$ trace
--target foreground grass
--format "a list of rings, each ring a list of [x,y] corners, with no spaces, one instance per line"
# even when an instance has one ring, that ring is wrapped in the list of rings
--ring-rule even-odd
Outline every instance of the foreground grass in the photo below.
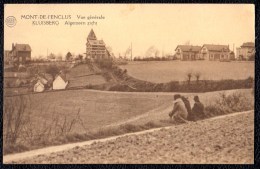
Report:
[[[135,132],[146,130],[154,128],[169,126],[178,124],[174,122],[169,120],[162,120],[155,117],[151,117],[146,119],[146,121],[142,121],[142,123],[135,122],[127,123],[126,124],[90,130],[84,133],[71,133],[63,135],[50,137],[44,137],[40,140],[36,140],[30,144],[23,142],[14,145],[10,145],[9,147],[3,146],[4,154],[15,153],[45,147],[55,145],[59,145],[69,143],[98,139],[130,133]],[[237,92],[227,95],[224,93],[220,93],[218,97],[210,102],[206,104],[205,110],[206,116],[205,118],[209,118],[225,114],[250,110],[252,110],[254,106],[254,99],[251,93],[244,94],[246,93],[241,94],[240,92]],[[157,116],[161,116],[159,113]]]

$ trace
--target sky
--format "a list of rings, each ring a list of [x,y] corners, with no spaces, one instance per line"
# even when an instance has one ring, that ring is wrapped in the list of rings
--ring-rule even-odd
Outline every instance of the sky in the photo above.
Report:
[[[133,56],[144,56],[148,48],[153,46],[159,50],[159,55],[166,54],[174,54],[176,46],[188,43],[192,45],[215,44],[229,45],[231,50],[242,45],[245,42],[254,42],[255,38],[255,13],[253,4],[6,4],[4,8],[4,17],[5,19],[9,16],[14,16],[17,21],[15,27],[8,27],[5,21],[4,30],[4,50],[10,50],[13,43],[29,44],[32,49],[32,57],[46,57],[49,53],[65,56],[68,51],[76,55],[86,53],[86,39],[91,29],[93,29],[98,39],[104,40],[105,44],[111,48],[117,58],[119,54],[124,57],[126,51],[132,43],[133,52]],[[59,21],[59,26],[41,25],[33,25],[33,21]],[[90,22],[95,21],[98,25],[64,25],[65,21],[78,22]],[[62,15],[64,19],[41,19],[39,15]],[[87,17],[91,15],[96,16],[102,15],[105,19],[88,20]],[[21,17],[27,15],[37,15],[37,19],[26,19]],[[85,16],[85,19],[77,19],[77,15]],[[72,19],[66,19],[69,14]]]

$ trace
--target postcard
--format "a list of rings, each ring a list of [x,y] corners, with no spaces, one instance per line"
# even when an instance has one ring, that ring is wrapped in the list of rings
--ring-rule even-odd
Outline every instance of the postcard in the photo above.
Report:
[[[254,129],[255,37],[255,6],[251,4],[4,4],[4,51],[2,55],[4,63],[3,141],[3,163],[8,164],[254,164]]]

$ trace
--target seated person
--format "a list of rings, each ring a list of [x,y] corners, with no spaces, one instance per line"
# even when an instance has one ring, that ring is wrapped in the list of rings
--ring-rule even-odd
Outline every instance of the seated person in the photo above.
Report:
[[[173,119],[178,122],[187,122],[188,113],[184,103],[182,100],[180,95],[179,94],[175,94],[177,95],[174,95],[174,103],[173,101],[174,105],[173,109],[169,114],[170,118]]]
[[[195,102],[193,107],[192,110],[192,114],[194,118],[194,120],[202,119],[205,118],[204,107],[204,106],[200,101],[198,96],[195,96],[194,99]]]

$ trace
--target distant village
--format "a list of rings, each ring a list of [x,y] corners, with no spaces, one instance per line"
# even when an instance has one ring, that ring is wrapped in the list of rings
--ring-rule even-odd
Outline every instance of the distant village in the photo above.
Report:
[[[98,40],[92,28],[87,38],[86,48],[86,52],[83,57],[83,55],[73,56],[69,51],[65,57],[65,61],[61,56],[54,56],[52,53],[45,58],[46,59],[36,60],[32,59],[31,54],[32,50],[30,44],[12,44],[11,50],[5,50],[4,53],[5,72],[9,73],[9,76],[16,77],[16,74],[25,70],[26,70],[27,66],[35,62],[67,62],[71,63],[72,67],[78,63],[88,59],[93,61],[103,59],[112,59],[114,62],[129,61],[129,60],[134,61],[170,60],[193,61],[199,60],[218,61],[236,61],[234,60],[246,61],[255,60],[255,44],[252,42],[246,42],[242,44],[239,48],[236,48],[236,54],[230,49],[229,45],[209,44],[205,44],[201,46],[187,45],[179,45],[173,50],[173,54],[160,57],[158,56],[144,57],[142,58],[137,56],[130,59],[125,58],[127,57],[120,56],[116,58],[112,52],[108,50],[108,48],[103,40]],[[18,86],[24,83],[28,83],[33,84],[33,92],[42,92],[46,90],[56,90],[65,89],[69,83],[64,72],[60,71],[55,74],[56,75],[52,75],[45,73],[39,73],[34,76],[29,82],[23,82],[23,80],[19,79],[16,82]],[[17,68],[14,70],[12,70],[12,75],[8,70],[12,68]]]

